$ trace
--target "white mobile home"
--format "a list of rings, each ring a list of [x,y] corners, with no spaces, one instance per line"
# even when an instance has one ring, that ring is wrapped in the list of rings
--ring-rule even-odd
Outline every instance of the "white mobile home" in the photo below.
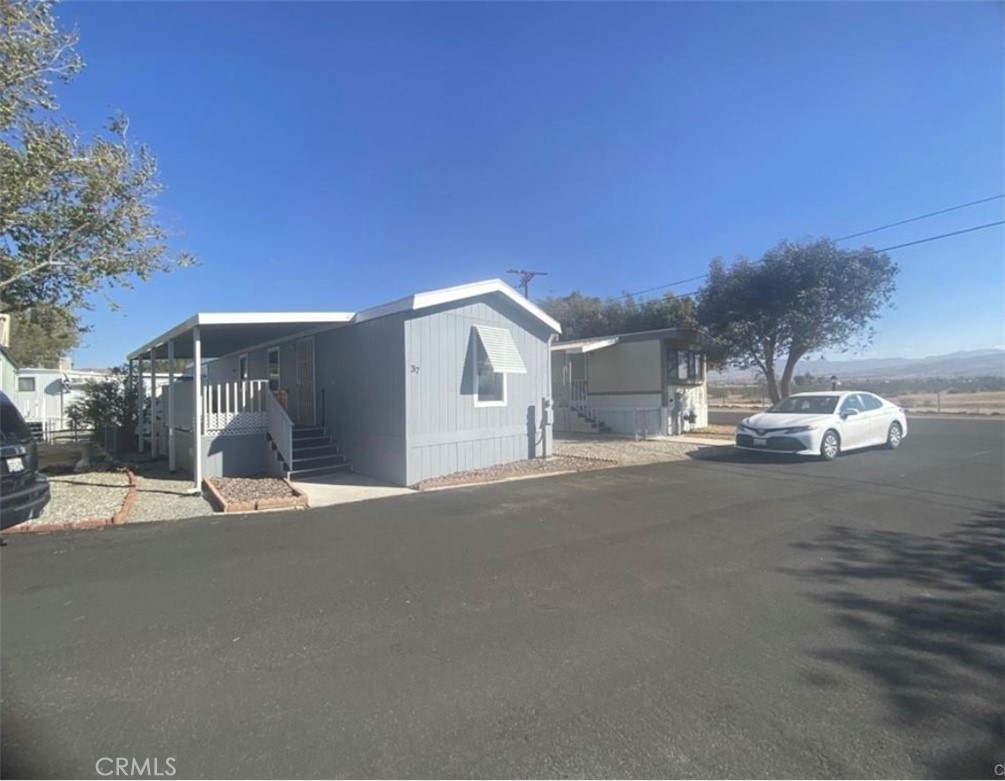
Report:
[[[707,426],[707,400],[705,338],[699,330],[672,328],[555,343],[551,347],[556,433],[610,432],[639,436],[680,434],[692,429]]]
[[[111,373],[103,371],[50,369],[46,368],[22,367],[17,370],[16,388],[12,394],[8,394],[31,428],[39,435],[48,438],[52,432],[70,428],[66,413],[72,403],[83,396],[88,382],[107,379]]]

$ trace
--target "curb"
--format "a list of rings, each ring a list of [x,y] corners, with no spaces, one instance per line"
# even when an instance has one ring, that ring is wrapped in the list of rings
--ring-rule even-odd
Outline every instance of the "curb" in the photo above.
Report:
[[[115,525],[120,525],[124,523],[135,502],[137,490],[137,477],[132,471],[127,469],[128,481],[128,488],[127,493],[119,510],[110,517],[85,519],[52,524],[28,525],[32,521],[27,521],[4,530],[4,534],[45,533],[100,529]]]

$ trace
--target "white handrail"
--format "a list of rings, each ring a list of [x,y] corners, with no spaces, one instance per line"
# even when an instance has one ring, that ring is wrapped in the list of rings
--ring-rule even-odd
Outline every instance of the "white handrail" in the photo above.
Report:
[[[292,468],[293,438],[293,422],[289,415],[272,393],[267,391],[263,394],[267,413],[268,427],[268,432],[288,468]]]

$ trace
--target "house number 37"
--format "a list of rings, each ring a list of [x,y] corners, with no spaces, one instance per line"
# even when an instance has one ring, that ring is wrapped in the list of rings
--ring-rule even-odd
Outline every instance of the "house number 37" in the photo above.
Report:
[[[412,364],[410,369],[412,374],[418,374],[421,368],[417,365]]]

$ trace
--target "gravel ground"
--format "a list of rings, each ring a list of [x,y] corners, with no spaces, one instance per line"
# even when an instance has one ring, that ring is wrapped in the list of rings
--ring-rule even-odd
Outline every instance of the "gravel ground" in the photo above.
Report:
[[[277,478],[267,477],[260,477],[256,478],[210,478],[209,480],[224,499],[228,502],[256,501],[261,499],[294,497],[295,494],[286,482]]]
[[[110,517],[120,510],[128,491],[128,475],[124,470],[61,475],[49,475],[51,499],[40,518],[30,522],[30,526],[42,526],[46,524]]]
[[[576,456],[557,456],[547,460],[542,459],[524,460],[483,469],[455,473],[421,482],[417,487],[421,490],[439,487],[481,483],[515,477],[571,471],[583,471],[614,466],[614,461]]]
[[[663,439],[658,439],[637,441],[614,437],[591,436],[591,437],[555,439],[555,455],[560,455],[613,460],[620,465],[637,465],[682,460],[687,458],[687,454],[698,449],[697,445]]]
[[[201,495],[188,495],[193,486],[193,480],[187,475],[178,472],[173,476],[161,462],[143,466],[137,474],[138,482],[136,500],[126,522],[143,522],[181,519],[213,515],[213,506]]]

